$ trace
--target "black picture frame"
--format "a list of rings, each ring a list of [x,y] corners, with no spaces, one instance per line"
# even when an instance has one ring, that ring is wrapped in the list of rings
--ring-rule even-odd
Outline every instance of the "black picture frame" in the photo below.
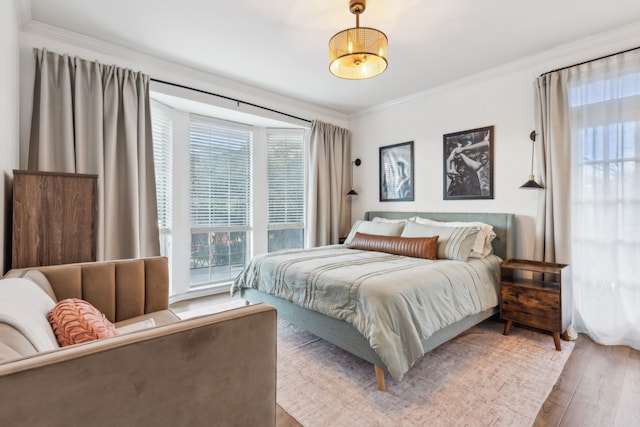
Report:
[[[443,136],[443,200],[478,199],[493,199],[493,175],[494,165],[493,161],[494,133],[494,125],[480,128],[447,134]]]
[[[409,141],[401,143],[387,146],[379,147],[379,201],[414,201],[414,156],[413,141]]]

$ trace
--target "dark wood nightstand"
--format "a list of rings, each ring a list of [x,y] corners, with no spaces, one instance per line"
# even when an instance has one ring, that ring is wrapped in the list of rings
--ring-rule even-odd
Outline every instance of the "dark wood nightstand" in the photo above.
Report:
[[[500,317],[507,321],[504,330],[504,335],[508,335],[513,322],[519,323],[552,332],[556,350],[561,351],[560,334],[566,331],[571,321],[571,269],[569,265],[518,259],[510,259],[501,263],[501,282]],[[525,272],[530,272],[533,278],[525,278]]]

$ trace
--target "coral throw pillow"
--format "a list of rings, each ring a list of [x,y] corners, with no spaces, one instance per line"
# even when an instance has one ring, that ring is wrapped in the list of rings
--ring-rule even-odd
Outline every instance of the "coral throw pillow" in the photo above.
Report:
[[[113,337],[118,335],[118,331],[112,323],[101,312],[88,302],[77,298],[72,298],[59,301],[51,311],[48,316],[50,322],[54,333],[60,345],[65,346],[92,341],[103,338]]]

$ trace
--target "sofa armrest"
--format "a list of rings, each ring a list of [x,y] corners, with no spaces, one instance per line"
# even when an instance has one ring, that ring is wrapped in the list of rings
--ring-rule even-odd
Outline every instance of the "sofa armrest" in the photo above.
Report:
[[[36,355],[0,366],[0,424],[16,426],[85,425],[99,426],[144,425],[256,425],[267,426],[275,424],[276,360],[276,309],[264,304],[257,304],[206,316],[181,321],[173,324]]]

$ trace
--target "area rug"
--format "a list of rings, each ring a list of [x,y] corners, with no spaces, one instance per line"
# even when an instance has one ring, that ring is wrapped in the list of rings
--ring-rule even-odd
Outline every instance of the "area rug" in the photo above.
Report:
[[[378,391],[372,365],[283,320],[278,320],[278,377],[277,400],[281,407],[305,427],[330,426],[531,426],[542,404],[549,394],[574,346],[573,342],[562,341],[562,352],[556,351],[550,334],[538,332],[514,325],[509,336],[502,335],[503,324],[493,320],[488,320],[428,353],[411,368],[399,384],[386,374],[387,392]]]

